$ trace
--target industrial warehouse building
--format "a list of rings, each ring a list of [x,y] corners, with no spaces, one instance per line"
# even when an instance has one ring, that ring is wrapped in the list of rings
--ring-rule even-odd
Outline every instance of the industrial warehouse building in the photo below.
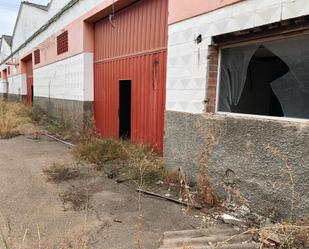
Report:
[[[175,169],[182,167],[190,179],[197,179],[204,165],[215,192],[222,198],[236,196],[259,212],[283,215],[293,210],[299,216],[309,207],[308,165],[309,161],[309,105],[308,60],[309,2],[305,0],[206,0],[80,0],[52,0],[48,6],[22,3],[12,38],[1,37],[1,95],[9,99],[21,100],[44,109],[56,117],[65,116],[75,123],[82,123],[89,113],[94,113],[96,126],[103,137],[128,137],[135,143],[141,143],[153,146],[157,152],[162,153],[167,167]]]
[[[75,125],[80,123],[94,111],[97,128],[102,135],[108,137],[130,137],[133,142],[148,144],[153,146],[157,152],[162,153],[163,149],[163,126],[165,103],[167,30],[168,3],[166,0],[144,1],[121,0],[117,1],[103,1],[53,0],[46,6],[23,2],[20,9],[12,39],[11,53],[5,52],[8,56],[4,61],[2,67],[2,91],[10,99],[25,99],[29,105],[37,106],[49,112],[52,116],[65,118]]]

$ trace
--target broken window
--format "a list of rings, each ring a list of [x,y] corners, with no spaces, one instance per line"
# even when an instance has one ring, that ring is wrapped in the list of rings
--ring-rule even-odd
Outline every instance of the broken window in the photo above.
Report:
[[[218,111],[227,112],[275,116],[284,117],[305,118],[309,118],[309,35],[305,35],[300,37],[296,37],[244,46],[225,48],[221,49],[221,68],[219,94]]]

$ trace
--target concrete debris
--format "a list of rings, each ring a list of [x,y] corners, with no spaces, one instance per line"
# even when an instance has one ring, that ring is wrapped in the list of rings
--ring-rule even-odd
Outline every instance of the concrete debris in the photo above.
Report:
[[[221,214],[221,218],[226,224],[237,225],[235,226],[240,226],[245,224],[245,221],[237,218],[229,214],[223,214],[222,216]]]
[[[162,246],[158,249],[181,249],[185,248],[196,249],[214,249],[212,248],[221,249],[259,249],[261,245],[260,243],[255,243],[253,240],[251,235],[243,234],[230,227],[224,225],[224,226],[211,227],[204,229],[191,230],[181,231],[172,231],[164,233],[164,238]]]

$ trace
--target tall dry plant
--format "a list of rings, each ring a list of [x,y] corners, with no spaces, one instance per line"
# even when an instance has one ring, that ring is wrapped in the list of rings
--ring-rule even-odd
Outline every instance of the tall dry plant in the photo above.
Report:
[[[215,137],[211,134],[208,138],[206,145],[203,150],[201,154],[199,162],[200,162],[200,166],[199,183],[202,194],[203,202],[211,206],[213,206],[217,204],[218,203],[218,199],[214,192],[214,191],[210,184],[206,169],[210,154],[211,154],[216,141],[215,142]]]
[[[10,138],[16,136],[20,134],[18,127],[24,124],[29,123],[31,122],[30,113],[30,109],[23,104],[21,103],[14,102],[0,101],[0,138]]]
[[[288,187],[290,190],[291,196],[290,201],[291,199],[290,216],[290,221],[292,222],[294,218],[294,214],[297,198],[298,197],[297,193],[295,189],[295,182],[293,170],[293,166],[290,164],[289,159],[287,156],[282,153],[279,149],[274,147],[270,145],[266,145],[265,148],[268,151],[274,156],[281,160],[283,164],[283,166],[281,169],[281,174],[283,175],[287,175],[289,179]]]

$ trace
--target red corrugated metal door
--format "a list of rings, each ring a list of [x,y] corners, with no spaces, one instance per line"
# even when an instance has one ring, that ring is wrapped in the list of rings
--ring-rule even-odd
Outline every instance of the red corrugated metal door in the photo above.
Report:
[[[32,57],[26,61],[26,77],[27,91],[27,95],[26,100],[28,105],[32,105],[33,101],[33,70]]]
[[[130,135],[132,143],[140,143],[152,146],[157,152],[162,153],[163,147],[164,114],[165,106],[166,62],[168,0],[140,0],[134,4],[116,13],[111,21],[108,17],[95,24],[95,102],[94,104],[96,125],[100,133],[105,137],[119,137],[120,130],[119,119],[119,93],[120,89],[119,85],[121,81],[130,81],[131,87],[130,91],[131,101],[131,116]]]

